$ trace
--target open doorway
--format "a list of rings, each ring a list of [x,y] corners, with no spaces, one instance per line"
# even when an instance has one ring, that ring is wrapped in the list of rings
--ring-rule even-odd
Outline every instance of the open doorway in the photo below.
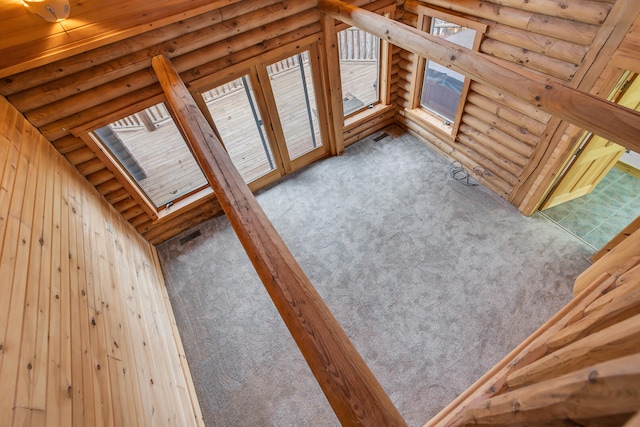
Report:
[[[640,154],[632,152],[612,142],[598,136],[585,133],[579,148],[540,208],[543,214],[596,249],[601,248],[640,215]],[[609,99],[632,109],[640,110],[640,77],[627,73],[612,92]]]
[[[625,168],[626,164],[622,163],[611,169],[590,193],[542,211],[543,214],[590,245],[597,250],[601,248],[640,215],[640,178],[633,175]]]

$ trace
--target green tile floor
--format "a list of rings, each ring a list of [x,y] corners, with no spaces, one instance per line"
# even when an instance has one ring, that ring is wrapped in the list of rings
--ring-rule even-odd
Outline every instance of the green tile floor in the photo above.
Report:
[[[603,179],[592,193],[546,210],[541,213],[590,245],[597,250],[603,246],[631,222],[640,215],[640,180],[614,167]]]

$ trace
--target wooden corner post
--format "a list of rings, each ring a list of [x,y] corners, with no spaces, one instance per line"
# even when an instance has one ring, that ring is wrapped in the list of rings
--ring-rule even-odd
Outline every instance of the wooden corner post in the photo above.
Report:
[[[329,113],[330,121],[334,136],[334,140],[332,146],[332,155],[342,155],[344,152],[344,115],[340,71],[337,34],[334,19],[323,14],[321,19],[324,35],[324,46],[325,50],[324,54],[327,80],[327,86],[325,98],[330,105]]]
[[[152,58],[152,65],[178,123],[230,222],[269,294],[341,423],[345,425],[380,426],[406,426],[405,422],[381,386],[307,277],[277,232],[236,169],[175,69],[167,58],[161,55]]]

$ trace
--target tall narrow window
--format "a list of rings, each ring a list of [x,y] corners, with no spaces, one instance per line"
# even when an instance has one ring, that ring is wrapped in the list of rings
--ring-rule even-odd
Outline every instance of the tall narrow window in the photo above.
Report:
[[[244,179],[248,183],[262,176],[276,168],[272,152],[267,140],[263,122],[257,106],[253,88],[248,75],[239,78],[203,93],[203,97],[222,140],[232,161]]]
[[[373,105],[379,101],[380,59],[380,38],[357,28],[351,27],[338,32],[341,84],[342,82],[344,116],[347,116]]]
[[[313,77],[308,50],[268,65],[267,70],[271,83],[273,94],[281,124],[288,153],[291,160],[295,159],[323,145],[318,118],[318,109],[313,82]]]
[[[452,134],[456,131],[470,82],[465,76],[431,59],[419,58],[416,65],[419,70],[414,81],[412,90],[413,96],[412,106],[423,113],[421,117],[438,129],[447,133]],[[486,30],[486,25],[450,14],[419,6],[419,13],[418,28],[428,32],[435,36],[471,50],[479,50],[482,35]]]
[[[207,181],[164,104],[158,104],[97,129],[93,132],[120,165],[147,196],[156,208],[161,208],[175,200],[207,185]]]
[[[450,123],[455,121],[457,109],[463,89],[465,76],[439,64],[431,60],[426,60],[420,104],[422,107],[439,116]],[[430,33],[464,47],[472,49],[477,31],[459,25],[453,24],[441,19],[432,18]]]

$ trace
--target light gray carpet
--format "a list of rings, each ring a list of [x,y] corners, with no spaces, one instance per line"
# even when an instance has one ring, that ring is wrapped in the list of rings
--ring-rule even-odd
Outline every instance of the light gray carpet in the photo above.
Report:
[[[258,196],[259,202],[410,426],[421,426],[484,373],[568,301],[574,279],[587,265],[592,249],[540,215],[524,218],[515,208],[482,186],[467,187],[449,177],[450,163],[395,127],[386,129],[390,136],[375,143],[373,136],[348,148],[343,156],[324,160],[286,179]],[[169,292],[206,423],[210,426],[331,426],[339,423],[274,307],[225,217],[218,217],[198,227],[203,235],[181,245],[179,241],[194,229],[158,247]]]

